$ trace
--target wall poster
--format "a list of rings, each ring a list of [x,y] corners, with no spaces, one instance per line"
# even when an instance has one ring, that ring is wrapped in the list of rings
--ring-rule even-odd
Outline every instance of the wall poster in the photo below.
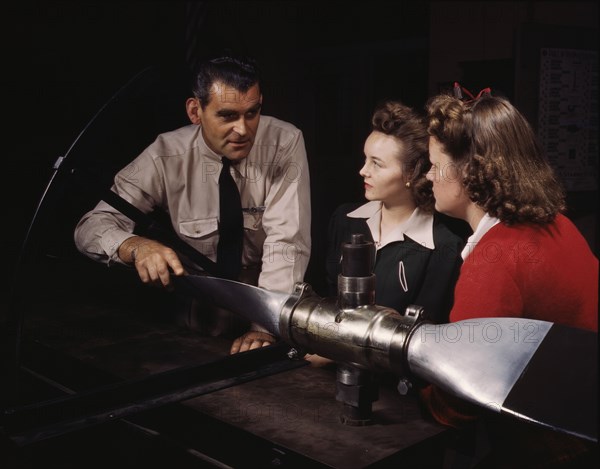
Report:
[[[557,48],[541,48],[538,124],[539,137],[544,151],[561,179],[567,191],[593,191],[598,190],[598,51]]]

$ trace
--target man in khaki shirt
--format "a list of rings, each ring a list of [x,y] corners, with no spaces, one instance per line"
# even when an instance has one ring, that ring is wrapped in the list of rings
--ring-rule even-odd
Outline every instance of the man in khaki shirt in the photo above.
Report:
[[[308,164],[302,132],[291,124],[272,117],[260,115],[262,100],[258,71],[252,59],[221,57],[203,62],[198,69],[192,97],[186,100],[187,114],[192,124],[161,135],[134,160],[115,176],[112,190],[146,214],[158,207],[168,213],[172,225],[179,237],[215,262],[219,237],[219,177],[222,167],[221,156],[231,160],[231,173],[239,190],[242,204],[244,233],[240,280],[266,289],[291,293],[296,282],[303,281],[309,258],[311,245],[310,232],[311,212]],[[143,283],[171,288],[170,275],[184,275],[184,268],[175,251],[155,240],[134,235],[134,223],[102,200],[96,207],[81,218],[75,230],[75,244],[81,252],[98,262],[134,265]],[[231,354],[270,344],[274,338],[257,324],[253,324],[250,331],[234,341]]]

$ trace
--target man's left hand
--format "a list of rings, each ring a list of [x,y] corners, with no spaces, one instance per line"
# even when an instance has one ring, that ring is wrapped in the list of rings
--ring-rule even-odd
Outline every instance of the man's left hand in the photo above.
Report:
[[[230,350],[230,354],[234,354],[251,350],[270,345],[276,341],[275,337],[269,333],[256,331],[250,331],[234,340]]]

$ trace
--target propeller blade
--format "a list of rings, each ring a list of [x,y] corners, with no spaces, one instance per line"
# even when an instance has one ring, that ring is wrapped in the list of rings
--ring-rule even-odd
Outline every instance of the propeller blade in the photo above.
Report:
[[[407,354],[409,367],[412,373],[463,399],[496,412],[509,414],[517,418],[597,442],[597,336],[595,332],[563,326],[543,321],[519,318],[479,318],[440,325],[420,324],[413,334],[408,346]]]
[[[227,309],[251,321],[261,325],[274,335],[279,337],[279,318],[280,312],[290,295],[283,293],[270,291],[238,282],[209,276],[186,275],[181,277],[173,276],[172,280],[177,288],[186,293],[203,301],[209,301],[217,306]]]
[[[368,369],[404,374],[409,372],[463,399],[490,410],[597,442],[597,333],[544,321],[520,318],[479,318],[439,325],[423,322],[407,321],[409,307],[404,316],[395,310],[374,305],[362,305],[357,308],[341,308],[335,300],[317,297],[305,283],[293,294],[269,291],[237,282],[217,278],[188,275],[174,278],[176,285],[190,294],[212,302],[263,326],[292,345],[341,362]]]

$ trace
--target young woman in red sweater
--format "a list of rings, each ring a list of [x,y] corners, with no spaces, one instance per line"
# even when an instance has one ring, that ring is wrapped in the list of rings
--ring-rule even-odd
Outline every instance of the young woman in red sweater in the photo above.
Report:
[[[432,166],[427,176],[433,183],[436,210],[468,222],[474,232],[461,254],[464,260],[455,289],[454,303],[449,316],[451,322],[472,318],[491,317],[521,317],[547,321],[597,331],[598,321],[598,261],[584,238],[571,221],[561,213],[565,210],[565,195],[549,164],[543,155],[532,128],[522,114],[506,99],[486,93],[468,102],[450,95],[438,95],[427,103],[430,159]],[[575,438],[530,426],[492,417],[486,424],[491,450],[486,460],[486,467],[514,466],[529,467],[533,464],[540,467],[575,458],[587,451],[586,445]],[[433,386],[427,386],[420,392],[425,405],[437,421],[460,428],[481,420],[476,409]],[[502,446],[494,445],[501,433],[504,440]]]

